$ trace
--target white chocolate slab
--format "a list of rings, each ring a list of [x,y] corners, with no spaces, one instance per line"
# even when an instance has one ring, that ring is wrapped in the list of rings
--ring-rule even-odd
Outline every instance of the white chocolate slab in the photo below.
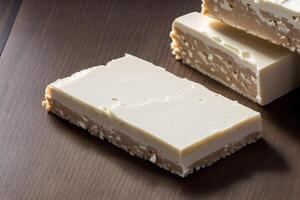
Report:
[[[300,61],[300,57],[281,47],[269,43],[263,40],[256,38],[245,33],[201,14],[195,12],[183,16],[176,19],[173,24],[173,31],[171,34],[173,41],[172,45],[173,53],[177,58],[182,60],[189,65],[214,79],[260,104],[265,105],[284,95],[300,85],[300,81],[299,77],[300,71],[298,64]],[[237,87],[239,83],[246,85],[248,81],[255,86],[256,95],[250,94],[245,85],[245,90]],[[191,36],[194,41],[187,41],[184,37]],[[211,72],[204,69],[208,67],[214,67]],[[196,47],[197,42],[202,43],[202,47]],[[220,75],[216,73],[221,71],[227,72]],[[204,62],[197,64],[197,59]],[[232,81],[222,81],[228,78]],[[176,33],[176,30],[181,32],[181,34]],[[232,64],[235,64],[235,72]],[[235,73],[230,78],[230,74]]]
[[[105,138],[133,154],[137,154],[134,147],[122,143],[124,135],[142,148],[137,150],[151,149],[151,156],[140,155],[143,157],[181,176],[185,176],[193,171],[190,167],[198,161],[217,151],[222,150],[227,146],[243,140],[251,134],[261,132],[261,121],[260,114],[254,111],[215,93],[196,83],[178,77],[146,61],[130,55],[111,61],[107,65],[90,68],[79,72],[69,77],[56,81],[47,87],[44,105],[46,109],[55,113],[86,129],[92,129],[88,121],[95,122],[94,126],[103,127],[109,132],[122,134]],[[53,101],[81,116],[83,120],[77,122],[70,116],[65,115],[63,110],[57,110]],[[181,170],[172,169],[172,164]],[[169,164],[164,165],[164,161]],[[247,143],[252,141],[243,141]]]
[[[291,50],[300,52],[300,1],[298,0],[238,0],[234,1],[226,0],[204,0],[202,11],[204,13],[231,25],[254,35],[270,41],[276,44],[281,45]]]

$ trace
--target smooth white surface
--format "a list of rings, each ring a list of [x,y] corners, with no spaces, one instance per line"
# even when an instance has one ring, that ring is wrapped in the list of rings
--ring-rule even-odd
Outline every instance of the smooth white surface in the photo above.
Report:
[[[292,11],[299,12],[300,12],[300,1],[298,0],[251,0],[255,3],[270,3],[271,5],[278,6],[282,6],[282,7]]]
[[[261,131],[261,123],[260,114],[248,108],[215,93],[196,83],[178,77],[146,61],[130,55],[111,61],[105,66],[99,66],[84,70],[64,79],[55,82],[49,85],[52,97],[62,104],[102,125],[114,128],[119,124],[123,124],[121,131],[145,146],[149,145],[154,147],[165,157],[184,166],[189,166],[195,161],[223,147],[230,142],[236,142],[252,133]],[[193,154],[197,150],[197,155]]]
[[[259,114],[239,104],[212,92],[200,85],[187,80],[179,78],[159,67],[156,67],[150,63],[132,56],[127,55],[126,57],[112,61],[106,66],[91,68],[88,72],[84,72],[81,77],[76,77],[53,84],[56,87],[68,94],[98,109],[104,110],[121,119],[175,146],[180,149],[184,148],[215,133],[226,130],[234,125]]]

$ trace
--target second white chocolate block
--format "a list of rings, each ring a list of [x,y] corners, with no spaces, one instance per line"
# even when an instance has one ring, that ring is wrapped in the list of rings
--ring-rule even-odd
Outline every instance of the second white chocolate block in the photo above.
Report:
[[[171,47],[176,58],[205,74],[254,101],[261,105],[265,105],[271,102],[294,89],[300,85],[300,81],[299,77],[300,71],[300,66],[297,65],[300,63],[300,57],[284,48],[274,45],[238,30],[201,14],[194,12],[178,18],[174,21],[171,34],[172,42]]]

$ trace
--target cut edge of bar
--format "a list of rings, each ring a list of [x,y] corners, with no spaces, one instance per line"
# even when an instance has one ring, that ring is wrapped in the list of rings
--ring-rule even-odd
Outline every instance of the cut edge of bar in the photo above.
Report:
[[[203,74],[211,78],[238,93],[251,100],[255,102],[256,103],[260,104],[259,97],[259,93],[257,85],[257,74],[255,74],[256,78],[255,80],[250,80],[253,81],[256,85],[256,91],[255,95],[251,96],[247,92],[240,89],[233,84],[232,83],[232,81],[230,81],[231,84],[230,84],[218,77],[211,74],[205,70],[199,65],[200,67],[195,66],[189,58],[185,59],[182,55],[183,45],[179,38],[180,38],[180,34],[178,32],[178,27],[173,27],[170,36],[172,40],[171,47],[172,53],[175,57],[176,60],[180,60],[182,63],[187,65],[193,68]],[[219,66],[217,67],[221,69],[223,66]],[[242,87],[246,87],[245,83],[241,83],[245,86]],[[198,40],[200,40],[197,38],[193,38]],[[225,68],[227,67],[225,66],[223,67]],[[191,52],[194,53],[196,52]]]

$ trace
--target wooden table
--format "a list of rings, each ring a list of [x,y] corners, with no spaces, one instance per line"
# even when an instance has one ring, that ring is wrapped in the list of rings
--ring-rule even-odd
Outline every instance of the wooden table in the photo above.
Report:
[[[124,199],[128,200],[143,199],[273,199],[300,199],[300,89],[291,93],[263,108],[244,98],[219,84],[176,61],[170,53],[170,45],[169,33],[173,19],[188,12],[202,9],[200,0],[88,0],[24,0],[0,60],[0,200],[39,199]],[[184,179],[172,175],[145,161],[130,156],[107,142],[98,140],[79,128],[73,126],[51,114],[47,114],[41,105],[45,87],[48,83],[84,68],[105,63],[110,60],[121,56],[126,52],[136,55],[164,67],[175,74],[200,83],[214,91],[261,112],[263,117],[264,139],[245,148],[236,154]]]
[[[15,18],[17,14],[22,1],[20,0],[0,0],[0,56],[5,44],[8,37],[12,26],[14,22]]]

